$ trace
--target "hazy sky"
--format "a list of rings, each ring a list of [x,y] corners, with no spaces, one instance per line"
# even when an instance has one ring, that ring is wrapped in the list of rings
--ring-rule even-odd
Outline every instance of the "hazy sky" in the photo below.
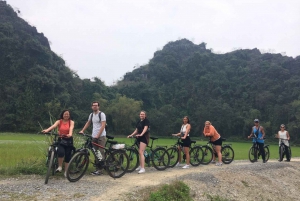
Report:
[[[207,43],[207,48],[212,48],[214,52],[221,53],[229,52],[237,48],[248,49],[257,48],[261,50],[270,50],[274,53],[285,52],[287,56],[294,57],[300,55],[300,0],[177,0],[65,0],[6,0],[12,7],[21,11],[20,16],[32,25],[37,27],[38,32],[43,32],[51,44],[51,49],[65,60],[67,65],[82,78],[88,78],[99,77],[106,85],[110,85],[117,81],[127,72],[132,71],[135,65],[147,64],[157,50],[162,48],[168,42],[186,38],[197,44],[203,42]]]

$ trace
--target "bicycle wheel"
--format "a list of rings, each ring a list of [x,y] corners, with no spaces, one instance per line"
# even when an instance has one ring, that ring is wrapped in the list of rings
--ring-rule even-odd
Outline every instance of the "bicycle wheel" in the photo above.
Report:
[[[265,156],[265,161],[268,161],[270,156],[270,152],[268,146],[264,146]]]
[[[106,170],[111,177],[115,178],[119,178],[123,176],[128,170],[129,164],[130,163],[129,160],[128,156],[125,151],[126,150],[116,150],[112,152],[111,152],[108,157],[106,161]]]
[[[195,146],[197,147],[192,147],[190,150],[189,155],[190,153],[190,164],[193,166],[198,166],[200,165],[202,160],[203,160],[203,151],[201,147],[199,147]]]
[[[234,151],[231,146],[226,145],[224,146],[223,146],[221,150],[222,156],[222,162],[225,164],[230,164],[234,159]]]
[[[289,154],[290,156],[288,160],[291,160],[292,154],[290,146],[288,148]]]
[[[48,182],[48,181],[51,171],[53,168],[54,154],[55,154],[53,149],[51,152],[50,158],[48,162],[48,167],[45,180],[45,184],[49,183]]]
[[[203,159],[201,163],[202,164],[206,165],[210,163],[212,160],[213,156],[213,152],[211,148],[208,146],[206,145],[201,147],[203,151]]]
[[[165,170],[168,166],[169,168],[170,161],[170,157],[168,152],[164,148],[160,147],[153,150],[151,157],[152,163],[155,169],[156,168],[158,170]]]
[[[137,168],[139,164],[139,154],[136,149],[132,148],[127,148],[126,151],[127,156],[128,154],[129,162],[129,166],[127,172],[129,173],[135,171],[136,167]]]
[[[179,151],[177,147],[171,147],[166,150],[168,153],[170,157],[170,162],[169,167],[173,167],[178,163],[179,159]]]
[[[284,146],[281,145],[280,147],[279,154],[279,161],[282,161],[284,157],[284,153],[285,149],[284,151]]]
[[[89,158],[88,154],[81,152],[77,152],[79,153],[74,154],[69,163],[68,167],[66,171],[66,175],[67,179],[71,182],[75,182],[81,179],[85,173],[89,165]]]
[[[257,156],[258,150],[255,148],[257,147],[251,146],[249,150],[248,156],[250,161],[250,162],[254,163],[252,162],[257,162]]]

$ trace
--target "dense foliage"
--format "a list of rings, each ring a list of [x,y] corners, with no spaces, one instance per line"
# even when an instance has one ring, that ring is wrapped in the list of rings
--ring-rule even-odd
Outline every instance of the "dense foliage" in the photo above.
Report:
[[[0,126],[1,131],[39,131],[39,122],[44,127],[49,126],[49,112],[53,115],[58,116],[60,111],[66,108],[70,109],[77,128],[82,128],[91,110],[90,105],[91,101],[98,100],[102,104],[100,109],[106,113],[109,131],[115,134],[129,134],[132,130],[138,117],[138,112],[142,109],[146,110],[151,123],[151,134],[166,136],[179,131],[183,116],[189,116],[192,124],[192,135],[201,135],[205,120],[210,120],[220,133],[225,137],[243,138],[250,133],[254,118],[259,118],[266,131],[267,135],[272,136],[279,130],[279,125],[285,123],[293,139],[297,141],[297,134],[300,130],[300,57],[294,58],[271,53],[261,54],[258,49],[246,50],[238,50],[224,54],[215,54],[206,48],[205,42],[197,45],[185,39],[167,43],[162,50],[155,52],[149,63],[125,74],[124,79],[119,81],[116,86],[108,87],[99,78],[87,79],[82,80],[78,75],[65,65],[64,60],[52,51],[46,37],[18,16],[9,5],[0,5]]]

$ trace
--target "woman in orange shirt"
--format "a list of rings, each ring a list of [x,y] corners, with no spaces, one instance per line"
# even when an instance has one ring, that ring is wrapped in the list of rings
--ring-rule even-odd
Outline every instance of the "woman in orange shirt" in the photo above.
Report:
[[[218,133],[214,127],[215,126],[212,126],[210,121],[206,121],[205,124],[205,126],[203,132],[204,136],[209,137],[210,137],[210,141],[214,146],[215,144],[214,149],[218,156],[218,161],[220,161],[216,163],[216,166],[221,166],[222,164],[222,156],[221,152],[222,142],[220,134]],[[215,156],[213,153],[213,158],[212,162],[216,161],[215,160]]]
[[[57,149],[58,157],[58,163],[59,167],[57,168],[56,172],[61,172],[62,170],[62,164],[65,157],[65,172],[66,170],[69,162],[71,158],[71,154],[73,147],[73,139],[72,135],[74,127],[74,122],[75,121],[71,120],[70,111],[68,110],[63,110],[60,116],[60,120],[58,120],[51,126],[47,129],[43,130],[44,133],[48,132],[57,127],[58,127],[58,133],[60,134],[59,141],[60,142],[63,140],[68,143],[66,144],[62,144],[61,142],[58,146],[58,151]]]

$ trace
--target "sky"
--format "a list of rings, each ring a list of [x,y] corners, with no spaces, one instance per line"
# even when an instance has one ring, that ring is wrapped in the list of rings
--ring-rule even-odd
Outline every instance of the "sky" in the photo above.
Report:
[[[161,0],[65,0],[6,0],[13,8],[21,11],[19,16],[27,21],[30,25],[34,26],[48,38],[52,50],[66,61],[67,66],[78,74],[81,79],[98,77],[108,86],[112,85],[123,78],[125,73],[133,71],[135,67],[147,64],[157,50],[160,50],[169,42],[185,38],[196,44],[207,43],[207,48],[218,54],[230,52],[237,49],[249,49],[258,48],[263,52],[280,53],[293,57],[300,56],[300,0],[294,0]]]

